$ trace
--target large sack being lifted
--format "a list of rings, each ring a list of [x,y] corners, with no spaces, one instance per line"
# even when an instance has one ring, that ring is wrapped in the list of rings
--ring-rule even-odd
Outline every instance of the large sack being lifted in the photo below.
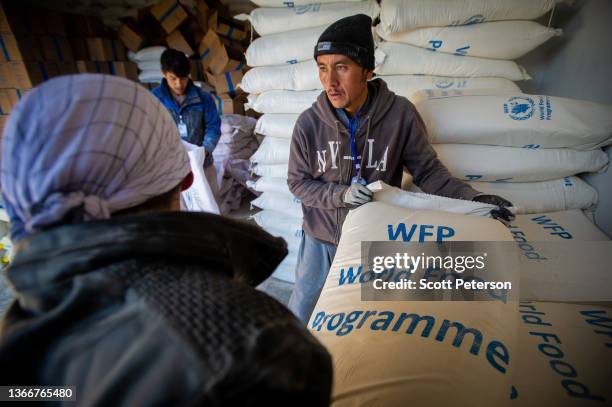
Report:
[[[257,94],[272,90],[294,90],[296,91],[322,89],[318,74],[318,68],[316,63],[312,58],[310,60],[293,64],[259,67],[251,69],[245,73],[241,82],[238,86],[247,93],[253,93]]]
[[[244,14],[234,17],[239,20],[249,20],[257,33],[261,36],[266,36],[272,34],[279,33],[330,24],[342,18],[358,14],[365,14],[370,16],[374,20],[379,14],[380,9],[376,1],[372,0],[364,1],[333,3],[318,2],[314,4],[298,5],[294,7],[269,7],[257,8],[248,15]]]
[[[293,133],[293,129],[300,114],[264,114],[258,119],[255,130],[256,133],[268,136],[284,138],[291,138]]]
[[[404,43],[440,52],[465,56],[510,60],[514,60],[529,52],[554,36],[561,35],[562,30],[549,28],[532,21],[497,21],[478,24],[472,24],[464,26],[436,27],[426,27],[385,36],[380,25],[376,27],[378,32],[386,41]]]
[[[448,26],[465,25],[500,20],[534,20],[553,8],[557,0],[514,0],[510,3],[506,0],[462,0],[456,1],[434,0],[385,0],[381,2],[380,27],[382,34],[386,36],[395,33],[407,31],[418,27],[435,26]]]
[[[532,213],[562,211],[572,209],[589,209],[596,205],[598,197],[596,190],[580,178],[572,176],[550,181],[518,183],[514,182],[469,182],[473,188],[484,193],[502,196],[512,202],[518,213]]]
[[[484,77],[466,78],[419,75],[384,75],[376,77],[381,79],[387,83],[389,89],[398,95],[405,97],[412,101],[412,95],[421,90],[430,89],[457,90],[468,89],[492,89],[504,92],[513,93],[521,93],[520,88],[512,81],[504,78],[494,77]]]
[[[426,125],[431,143],[463,143],[535,148],[568,148],[584,150],[602,147],[612,143],[612,106],[594,102],[549,96],[514,93],[502,95],[486,90],[454,90],[448,91],[426,90],[412,96],[415,105]]]
[[[320,94],[321,90],[303,91],[297,91],[276,90],[265,92],[261,94],[249,94],[248,101],[245,105],[245,108],[249,108],[260,113],[287,114],[298,114],[310,108]]]
[[[404,407],[409,404],[421,406],[443,406],[503,405],[508,401],[513,375],[517,312],[516,302],[487,301],[467,302],[421,301],[361,301],[361,282],[373,277],[371,272],[361,269],[361,241],[389,241],[389,229],[401,225],[432,228],[451,228],[456,234],[447,240],[472,241],[512,241],[512,237],[500,222],[482,217],[431,211],[414,211],[374,201],[350,211],[343,226],[342,236],[329,274],[308,326],[311,331],[326,347],[332,356],[334,371],[332,402],[333,407],[360,406]],[[423,240],[432,241],[437,238],[435,233]]]
[[[285,64],[294,64],[298,62],[305,61],[313,58],[314,49],[318,39],[323,32],[327,27],[327,25],[316,27],[268,35],[258,38],[251,43],[246,52],[246,59],[247,65],[252,67],[263,66],[271,66]]]
[[[388,42],[381,42],[376,52],[384,54],[383,62],[375,68],[375,72],[380,75],[394,75],[415,74],[456,77],[500,77],[515,81],[531,79],[524,68],[511,61],[496,60],[465,56],[459,56],[435,52],[422,48],[407,44]]]
[[[521,148],[460,144],[434,144],[433,147],[436,151],[440,160],[444,163],[453,175],[461,179],[475,181],[488,181],[527,182],[553,180],[585,172],[596,172],[605,169],[609,160],[607,154],[600,149],[587,151],[580,151],[569,149],[543,149]]]

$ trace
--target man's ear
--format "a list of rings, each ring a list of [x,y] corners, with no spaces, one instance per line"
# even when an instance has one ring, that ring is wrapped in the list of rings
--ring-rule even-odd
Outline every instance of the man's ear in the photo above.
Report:
[[[190,171],[188,175],[186,176],[185,177],[181,183],[181,192],[185,191],[191,187],[193,183],[194,179],[193,173]]]
[[[368,81],[372,79],[374,75],[374,72],[370,70],[366,70],[366,78]]]

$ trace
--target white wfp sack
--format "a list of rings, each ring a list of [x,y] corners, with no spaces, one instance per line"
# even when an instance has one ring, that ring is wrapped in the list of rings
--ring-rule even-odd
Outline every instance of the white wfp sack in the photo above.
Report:
[[[251,205],[266,210],[274,211],[293,218],[303,218],[301,202],[298,198],[289,195],[273,192],[265,192],[251,202]]]
[[[288,175],[288,163],[284,163],[282,164],[255,164],[252,170],[255,175],[262,176],[266,176],[276,178],[282,178],[287,179]]]
[[[612,106],[593,102],[564,98],[538,95],[514,94],[498,95],[485,90],[454,90],[450,91],[426,90],[413,95],[415,106],[426,124],[431,143],[465,143],[537,148],[568,148],[586,150],[605,146],[612,143]]]
[[[252,67],[263,66],[270,66],[284,64],[294,64],[301,61],[305,61],[313,58],[314,49],[318,39],[327,27],[326,25],[317,27],[298,30],[269,35],[261,37],[253,41],[246,51],[246,59],[247,65]]]
[[[464,25],[499,20],[534,20],[553,8],[556,2],[555,0],[513,0],[511,5],[507,0],[461,0],[457,1],[425,0],[384,0],[381,5],[380,20],[381,31],[384,36],[413,29],[417,27],[432,26],[449,26]]]
[[[496,206],[477,202],[455,199],[434,195],[404,191],[399,188],[388,185],[381,181],[377,181],[366,185],[368,189],[373,192],[373,196],[372,200],[413,210],[433,210],[470,215],[485,216],[489,216],[491,211],[498,208]]]
[[[255,130],[256,133],[267,136],[283,138],[291,138],[293,133],[293,129],[300,114],[264,114],[258,119]]]
[[[378,48],[379,53],[382,52],[385,56],[382,63],[376,67],[375,72],[380,75],[422,74],[427,75],[459,77],[500,77],[515,81],[531,79],[524,68],[511,61],[494,60],[474,57],[453,55],[435,52],[411,45],[391,42],[382,42]]]
[[[219,208],[206,177],[203,166],[205,157],[205,149],[183,141],[183,144],[187,151],[190,160],[191,170],[193,174],[193,182],[191,187],[181,193],[181,199],[187,211],[195,211],[208,212],[216,214],[220,214]]]
[[[607,154],[600,149],[587,151],[580,151],[568,149],[544,149],[501,147],[495,146],[460,144],[434,144],[433,147],[436,151],[440,160],[445,164],[454,176],[464,180],[500,182],[504,181],[513,182],[527,182],[553,180],[585,172],[597,172],[606,168],[609,160]]]
[[[437,76],[415,75],[391,75],[389,76],[376,76],[387,83],[389,89],[400,96],[406,97],[414,103],[413,94],[421,90],[430,89],[441,89],[445,90],[458,89],[493,89],[510,93],[521,93],[520,89],[516,83],[505,78],[493,77],[459,78]]]
[[[295,273],[297,262],[297,253],[291,253],[286,254],[287,255],[270,276],[289,283],[295,283]]]
[[[163,73],[159,70],[154,70],[150,71],[144,71],[140,73],[138,77],[138,81],[142,83],[161,83],[163,78]]]
[[[247,93],[253,93],[258,94],[270,90],[297,90],[295,91],[322,89],[318,74],[318,68],[316,63],[312,58],[310,60],[294,64],[260,67],[256,67],[247,71],[244,75],[241,82],[238,86]]]
[[[385,36],[381,25],[377,26],[378,33],[387,41],[405,43],[435,51],[464,56],[468,55],[477,57],[510,60],[514,60],[522,56],[553,37],[561,35],[562,30],[549,28],[532,21],[498,21],[478,24],[473,24],[462,26],[440,27],[428,27],[415,29],[410,31],[397,33]]]
[[[562,179],[549,181],[521,183],[493,182],[470,182],[471,187],[486,194],[499,195],[511,201],[519,214],[560,211],[571,209],[589,209],[596,205],[598,198],[597,191],[581,179],[577,177],[566,177]]]
[[[258,0],[253,1],[253,3],[261,7],[286,7],[290,8],[299,6],[303,6],[311,4],[314,1],[312,0]],[[319,0],[316,4],[324,4],[337,2],[339,0]],[[363,0],[342,0],[345,2],[359,2]]]
[[[250,108],[259,113],[288,114],[299,114],[311,107],[321,93],[321,90],[300,91],[275,90],[257,94],[252,94],[248,95],[248,101],[245,105],[246,109]]]
[[[273,137],[265,136],[259,148],[251,158],[250,157],[251,162],[259,164],[284,164],[288,163],[290,150],[291,139]]]
[[[518,346],[512,393],[512,405],[530,407],[553,406],[598,406],[609,405],[612,399],[612,388],[609,380],[612,375],[612,352],[610,352],[610,338],[612,334],[612,309],[599,305],[583,305],[548,302],[521,302],[519,308],[519,316]]]
[[[271,210],[262,210],[251,217],[259,226],[274,236],[282,237],[287,243],[289,252],[294,253],[298,252],[302,231],[302,218],[286,216],[285,214]]]
[[[290,7],[257,8],[250,13],[250,15],[243,14],[233,17],[241,21],[249,20],[257,33],[262,36],[307,28],[316,27],[330,24],[342,18],[358,14],[365,14],[370,16],[374,20],[379,14],[380,9],[377,3],[372,0],[366,1],[358,1],[350,3],[345,2],[328,4],[319,2],[312,4],[307,4],[302,6]]]
[[[390,230],[404,225],[408,231],[414,227],[417,231],[405,241],[435,241],[441,230],[453,231],[454,235],[441,240],[476,241],[512,241],[511,235],[500,222],[482,217],[430,211],[414,211],[374,201],[350,211],[344,224],[340,241],[331,269],[308,326],[311,331],[331,354],[334,371],[332,402],[333,407],[362,406],[403,407],[407,405],[430,406],[481,406],[502,405],[507,402],[512,381],[517,315],[516,303],[495,301],[459,302],[429,301],[361,301],[361,283],[375,279],[373,272],[361,268],[361,241],[386,241],[392,239]],[[433,230],[430,236],[419,233],[424,229]]]
[[[541,213],[526,215],[517,215],[515,220],[511,223],[510,230],[516,240],[520,242],[551,241],[605,241],[610,239],[586,217],[582,211],[578,210],[563,211],[548,213]]]
[[[149,61],[160,61],[161,54],[168,48],[161,46],[153,46],[151,47],[144,48],[135,53],[131,52],[132,51],[128,52],[128,58],[133,62],[139,63]]]
[[[286,195],[290,197],[294,197],[293,196],[288,187],[287,183],[287,179],[280,178],[276,178],[268,177],[264,176],[255,181],[247,180],[247,187],[259,192],[274,192]]]

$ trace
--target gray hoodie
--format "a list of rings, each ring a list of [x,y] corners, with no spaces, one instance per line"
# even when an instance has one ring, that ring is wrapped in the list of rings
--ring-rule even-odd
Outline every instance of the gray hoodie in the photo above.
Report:
[[[361,176],[369,183],[380,180],[390,185],[400,187],[404,167],[413,175],[414,183],[427,193],[462,199],[470,200],[479,193],[465,183],[451,176],[446,167],[439,161],[435,152],[428,141],[427,132],[422,120],[412,103],[390,91],[380,78],[369,82],[370,101],[368,109],[360,116],[360,125],[356,133],[356,150],[361,161]],[[288,174],[288,186],[292,193],[301,200],[304,215],[303,230],[311,237],[319,241],[337,245],[344,220],[350,208],[343,200],[343,196],[356,172],[352,157],[349,131],[339,120],[324,91],[313,105],[300,115],[294,128],[291,145]]]

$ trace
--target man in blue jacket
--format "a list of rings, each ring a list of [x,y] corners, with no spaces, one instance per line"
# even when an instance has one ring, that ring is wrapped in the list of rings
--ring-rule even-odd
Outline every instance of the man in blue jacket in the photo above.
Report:
[[[204,166],[207,170],[213,162],[212,154],[220,137],[220,128],[221,122],[213,99],[211,95],[194,85],[189,77],[190,69],[189,61],[183,53],[174,49],[168,49],[161,54],[161,67],[164,78],[160,86],[154,89],[153,93],[169,111],[178,127],[181,138],[189,143],[205,147],[206,155]],[[212,180],[208,173],[209,182],[213,183],[214,178]],[[217,189],[216,185],[212,185],[213,191]]]

